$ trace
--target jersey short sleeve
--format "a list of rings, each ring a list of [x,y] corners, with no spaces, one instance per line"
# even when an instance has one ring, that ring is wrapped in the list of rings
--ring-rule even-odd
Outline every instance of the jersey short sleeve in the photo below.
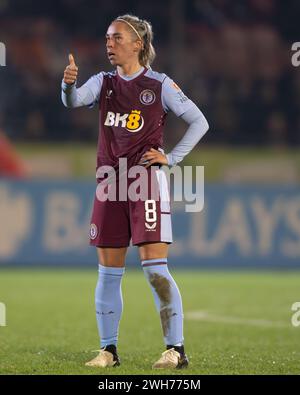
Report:
[[[162,84],[162,104],[165,111],[167,112],[171,110],[175,115],[180,116],[195,105],[183,92],[180,88],[173,80],[166,76]]]

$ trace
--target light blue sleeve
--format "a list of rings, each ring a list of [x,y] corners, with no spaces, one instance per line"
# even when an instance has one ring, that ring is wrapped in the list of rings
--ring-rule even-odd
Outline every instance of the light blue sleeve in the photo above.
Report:
[[[183,92],[173,80],[166,76],[162,84],[162,89],[161,98],[163,107],[165,112],[172,111],[175,115],[180,116],[193,106],[194,104]]]
[[[189,126],[184,136],[183,137],[170,153],[167,154],[168,165],[173,166],[182,161],[185,156],[190,153],[190,152],[204,135],[209,128],[208,122],[198,107],[194,104],[185,112],[181,116],[182,119],[189,124]]]
[[[62,88],[61,95],[62,101],[65,106],[69,108],[74,108],[84,106],[93,107],[95,103],[99,101],[101,91],[103,83],[103,71],[91,77],[84,85],[83,84],[80,88],[76,88],[76,81],[73,85],[66,84],[63,80],[61,87]]]

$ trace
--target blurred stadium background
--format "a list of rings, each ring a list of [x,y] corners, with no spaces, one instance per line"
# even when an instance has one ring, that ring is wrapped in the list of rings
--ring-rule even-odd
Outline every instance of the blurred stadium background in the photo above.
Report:
[[[51,2],[0,0],[0,41],[6,45],[6,66],[0,69],[0,299],[7,307],[7,327],[0,327],[1,350],[0,373],[87,373],[79,367],[89,351],[98,346],[93,312],[93,289],[96,278],[96,255],[94,249],[88,246],[89,220],[95,185],[96,145],[98,130],[98,109],[67,110],[60,101],[60,84],[70,51],[74,54],[79,70],[79,85],[101,70],[110,70],[111,66],[106,58],[104,37],[109,22],[118,15],[129,12],[151,21],[154,29],[157,55],[153,68],[168,74],[201,109],[209,121],[210,131],[182,164],[205,166],[205,207],[201,213],[185,213],[182,204],[174,203],[173,228],[175,242],[170,250],[170,267],[175,269],[175,277],[181,287],[186,308],[186,337],[194,359],[194,373],[299,373],[299,329],[291,325],[291,305],[299,299],[300,236],[300,69],[291,65],[292,44],[300,40],[300,3],[295,0],[252,0],[233,2],[228,0],[112,1],[55,0]],[[153,342],[160,346],[159,327],[152,327],[155,313],[149,306],[151,320],[144,312],[147,303],[152,306],[150,290],[142,290],[143,281],[136,250],[130,249],[128,256],[128,271],[124,286],[124,299],[129,298],[124,327],[136,334],[134,311],[149,325],[138,336],[153,336]],[[165,133],[166,150],[171,149],[185,132],[185,124],[170,114]],[[134,289],[138,289],[146,305],[138,304]],[[67,303],[70,294],[77,302],[76,308]],[[44,314],[45,309],[53,314],[53,323]],[[71,310],[72,324],[63,323]],[[41,355],[47,360],[45,365],[38,363]],[[121,343],[126,350],[126,339],[121,337]],[[77,329],[67,341],[74,325]],[[78,350],[70,353],[75,342]],[[70,270],[48,270],[66,267]],[[82,272],[87,267],[95,270]],[[58,349],[63,337],[63,348]],[[208,272],[199,269],[214,269]]]

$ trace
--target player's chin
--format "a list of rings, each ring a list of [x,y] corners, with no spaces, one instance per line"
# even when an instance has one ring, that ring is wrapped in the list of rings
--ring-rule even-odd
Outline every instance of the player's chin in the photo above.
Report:
[[[118,65],[118,63],[115,58],[109,58],[109,60],[111,64],[111,65],[116,66]]]

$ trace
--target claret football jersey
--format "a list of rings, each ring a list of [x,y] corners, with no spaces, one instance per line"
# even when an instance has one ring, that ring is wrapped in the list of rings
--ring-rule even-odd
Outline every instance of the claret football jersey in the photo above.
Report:
[[[132,77],[126,78],[119,75],[117,71],[109,72],[102,72],[90,78],[83,87],[93,93],[94,102],[88,103],[91,107],[97,103],[99,107],[99,133],[97,155],[97,168],[104,165],[112,166],[118,173],[119,158],[127,158],[127,168],[137,164],[144,153],[151,148],[163,148],[163,134],[166,115],[169,110],[180,116],[195,104],[186,97],[179,87],[165,74],[156,72],[150,69],[144,68]]]

